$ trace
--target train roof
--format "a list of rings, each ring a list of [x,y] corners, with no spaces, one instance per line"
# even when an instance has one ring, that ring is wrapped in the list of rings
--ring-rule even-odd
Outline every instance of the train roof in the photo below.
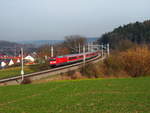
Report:
[[[77,56],[83,55],[83,53],[79,53],[77,54],[71,54],[60,56],[55,57],[57,58],[68,57],[68,56],[72,57],[75,56],[79,55]],[[87,52],[84,54],[92,53],[94,52]]]

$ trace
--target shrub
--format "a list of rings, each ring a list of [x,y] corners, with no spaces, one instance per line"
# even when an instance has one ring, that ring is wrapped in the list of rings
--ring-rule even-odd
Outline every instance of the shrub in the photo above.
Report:
[[[135,47],[131,49],[126,50],[128,51],[121,52],[111,56],[107,59],[104,61],[104,65],[106,69],[105,70],[105,76],[106,74],[111,75],[116,75],[116,76],[122,72],[125,74],[126,74],[132,77],[143,76],[150,74],[150,51],[147,46],[143,46],[141,47]]]
[[[77,79],[76,72],[75,70],[71,70],[66,73],[66,74],[69,78],[73,79]]]
[[[149,74],[150,74],[150,52],[147,47],[136,47],[138,48],[129,49],[128,51],[121,53],[121,57],[123,60],[121,62],[123,66],[125,71],[130,75],[133,77],[142,76]]]
[[[122,66],[120,60],[121,62],[121,57],[118,55],[113,55],[108,58],[109,59],[104,60],[104,71],[103,71],[105,75],[110,76],[118,76],[118,73],[122,70]]]
[[[83,76],[90,78],[97,78],[101,75],[99,65],[98,64],[94,64],[90,63],[92,64],[87,64],[84,66],[80,68],[80,72],[82,75]]]
[[[28,78],[24,78],[23,82],[22,80],[20,84],[30,84],[32,81]]]

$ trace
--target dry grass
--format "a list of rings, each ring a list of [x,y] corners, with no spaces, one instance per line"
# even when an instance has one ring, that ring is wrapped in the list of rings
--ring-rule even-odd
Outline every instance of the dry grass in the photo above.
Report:
[[[121,76],[125,76],[123,77],[129,76],[134,77],[141,76],[145,76],[150,74],[150,51],[147,46],[141,46],[143,47],[138,47],[132,48],[126,51],[111,55],[109,58],[104,61],[104,65],[103,67],[104,71],[104,75],[107,76],[107,75],[112,76],[117,76],[115,77]]]

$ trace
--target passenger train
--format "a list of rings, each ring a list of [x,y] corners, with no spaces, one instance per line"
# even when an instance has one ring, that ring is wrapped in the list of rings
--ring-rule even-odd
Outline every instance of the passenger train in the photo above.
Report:
[[[99,52],[88,52],[86,53],[85,54],[85,55],[83,53],[77,54],[73,54],[61,56],[53,57],[49,58],[49,62],[50,66],[54,67],[57,66],[69,64],[82,61],[84,60],[84,56],[86,61],[87,60],[95,57],[98,56]]]

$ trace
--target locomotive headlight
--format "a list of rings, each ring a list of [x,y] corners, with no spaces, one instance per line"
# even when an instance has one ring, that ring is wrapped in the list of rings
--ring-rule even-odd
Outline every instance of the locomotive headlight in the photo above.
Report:
[[[52,64],[56,63],[56,61],[51,61],[50,64]]]

